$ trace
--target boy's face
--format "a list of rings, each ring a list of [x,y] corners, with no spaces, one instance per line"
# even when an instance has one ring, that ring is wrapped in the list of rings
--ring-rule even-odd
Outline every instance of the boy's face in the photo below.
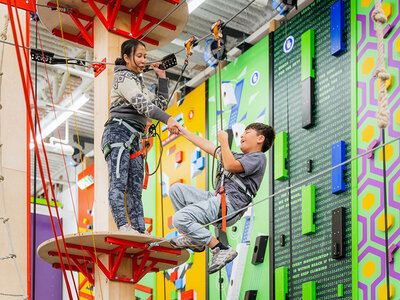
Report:
[[[266,138],[262,135],[257,135],[257,131],[254,129],[247,129],[241,136],[241,144],[240,148],[243,153],[250,153],[258,151],[261,151],[263,143],[265,139]]]

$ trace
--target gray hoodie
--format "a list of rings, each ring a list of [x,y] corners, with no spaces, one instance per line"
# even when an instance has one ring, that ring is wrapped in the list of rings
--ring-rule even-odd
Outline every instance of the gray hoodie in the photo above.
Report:
[[[156,119],[166,124],[170,115],[164,112],[167,106],[168,96],[168,83],[167,79],[159,79],[158,91],[158,96],[150,92],[144,84],[142,77],[138,76],[134,71],[130,70],[124,65],[116,65],[114,71],[113,83],[110,96],[111,100],[110,111],[110,116],[137,121],[145,126],[147,123],[147,118]]]

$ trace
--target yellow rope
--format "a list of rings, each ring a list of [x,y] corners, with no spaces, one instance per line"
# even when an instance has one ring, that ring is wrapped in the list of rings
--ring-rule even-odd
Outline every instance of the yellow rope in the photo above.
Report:
[[[60,11],[59,6],[59,0],[57,0],[57,8],[60,26],[61,36],[63,44],[63,48],[65,59],[66,64],[67,74],[69,85],[69,90],[71,98],[71,102],[73,105],[73,101],[72,88],[70,76],[68,63],[66,51],[65,41],[64,37]],[[81,164],[83,160],[79,136],[75,112],[73,112],[74,119],[77,138],[78,147],[80,156]],[[92,231],[92,236],[93,246],[95,254],[96,259],[96,263],[98,266],[98,261],[95,242],[93,230]],[[102,299],[103,299],[103,295],[101,285],[99,268],[97,268],[98,276],[99,280],[98,281],[100,290],[101,298]],[[86,200],[88,209],[90,209],[89,204],[88,198],[87,189],[85,189],[86,193]],[[94,280],[95,278],[95,270],[94,272]],[[78,232],[79,230],[79,225],[78,227]],[[84,174],[84,169],[83,172]]]

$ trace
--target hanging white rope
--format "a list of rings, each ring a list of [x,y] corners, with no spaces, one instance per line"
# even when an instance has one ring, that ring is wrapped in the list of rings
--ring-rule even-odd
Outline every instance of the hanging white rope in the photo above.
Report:
[[[390,79],[390,74],[387,73],[385,66],[384,46],[383,39],[383,25],[388,21],[381,7],[381,0],[375,0],[375,9],[373,12],[372,17],[376,25],[376,29],[378,41],[378,66],[375,72],[375,76],[380,79],[380,85],[378,99],[378,110],[376,115],[377,119],[378,127],[382,129],[387,127],[389,123],[389,113],[387,99],[386,81]]]
[[[0,295],[7,296],[21,297],[24,299],[29,299],[26,295],[24,286],[17,262],[12,240],[10,225],[7,221],[10,219],[7,216],[4,188],[4,178],[2,174],[2,150],[1,135],[0,137],[0,194],[3,210],[3,215],[0,216],[0,219],[5,225],[8,237],[10,252],[7,256],[0,257],[0,260],[12,259],[16,269],[21,291],[22,291],[22,294],[16,294],[6,293],[0,292]],[[5,41],[7,38],[7,32],[9,20],[8,14],[5,14],[3,22],[2,27],[0,31],[0,39]],[[0,52],[0,88],[2,83],[2,68],[4,48],[4,44],[1,45]],[[2,109],[1,102],[1,97],[0,100],[0,110]]]

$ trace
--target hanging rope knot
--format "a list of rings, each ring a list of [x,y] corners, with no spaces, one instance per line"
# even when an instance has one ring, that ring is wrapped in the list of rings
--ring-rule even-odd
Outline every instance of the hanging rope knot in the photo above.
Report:
[[[384,13],[382,9],[381,8],[377,8],[373,11],[372,18],[373,20],[378,23],[385,24],[387,22],[387,18]]]
[[[384,81],[385,81],[390,79],[390,74],[388,73],[387,72],[385,68],[377,68],[375,71],[375,77],[377,77]]]

